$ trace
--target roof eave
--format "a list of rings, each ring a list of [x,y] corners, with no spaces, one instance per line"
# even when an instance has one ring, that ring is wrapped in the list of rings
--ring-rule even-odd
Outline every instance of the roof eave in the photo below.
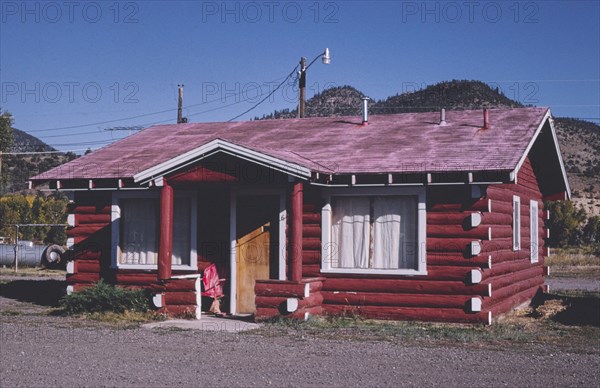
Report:
[[[518,173],[530,152],[534,144],[541,132],[547,120],[549,124],[561,171],[561,174],[567,197],[567,199],[571,199],[571,189],[568,180],[557,136],[550,108],[548,108],[544,116],[526,148],[525,151],[519,160],[516,166],[511,173],[511,177],[515,182]]]
[[[311,178],[311,170],[304,166],[286,161],[230,142],[220,139],[215,139],[201,146],[140,172],[133,176],[134,182],[142,184],[151,180],[161,177],[205,158],[217,152],[223,152],[239,158],[282,172],[295,177],[307,179]]]

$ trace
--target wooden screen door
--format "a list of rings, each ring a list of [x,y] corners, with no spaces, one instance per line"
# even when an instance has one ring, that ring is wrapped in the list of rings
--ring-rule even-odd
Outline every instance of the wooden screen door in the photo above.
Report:
[[[278,237],[278,213],[279,199],[275,196],[239,196],[237,202],[237,240],[236,249],[237,255],[236,262],[237,314],[252,314],[256,311],[254,289],[256,280],[270,278],[278,259],[278,251],[277,247]]]

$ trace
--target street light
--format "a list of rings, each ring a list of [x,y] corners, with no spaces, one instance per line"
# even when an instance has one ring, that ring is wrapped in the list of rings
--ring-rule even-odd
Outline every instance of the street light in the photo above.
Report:
[[[308,66],[306,66],[306,58],[302,56],[300,61],[299,84],[299,117],[302,118],[305,116],[305,99],[306,77],[306,72],[311,65],[320,57],[322,58],[322,63],[326,65],[331,63],[330,53],[327,47],[324,52],[318,55],[312,60]]]

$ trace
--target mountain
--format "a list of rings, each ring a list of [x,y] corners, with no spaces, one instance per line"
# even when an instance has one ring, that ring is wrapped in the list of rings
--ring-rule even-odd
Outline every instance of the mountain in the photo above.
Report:
[[[462,110],[488,108],[503,108],[524,107],[521,103],[512,100],[503,95],[498,88],[494,89],[480,81],[454,80],[439,83],[420,90],[389,97],[374,104],[371,109],[374,114],[385,114],[419,112],[437,111],[443,108],[454,110]]]
[[[72,153],[45,153],[43,154],[15,155],[2,155],[2,174],[0,180],[0,195],[26,190],[28,179],[32,176],[48,170],[77,157]],[[10,153],[35,152],[56,152],[56,149],[50,146],[39,139],[18,129],[13,128],[13,142],[9,151]]]
[[[437,111],[443,108],[450,110],[457,110],[489,108],[506,108],[523,107],[523,104],[507,97],[497,88],[493,88],[480,81],[453,80],[438,83],[416,91],[395,95],[369,104],[369,113],[374,114],[384,114]],[[554,121],[568,177],[573,193],[573,200],[586,210],[590,214],[600,214],[600,137],[600,126],[591,122],[575,119],[557,117]],[[352,115],[361,116],[363,93],[350,85],[328,89],[314,96],[306,101],[306,117]],[[284,109],[262,117],[261,119],[277,119],[297,117],[297,109]]]

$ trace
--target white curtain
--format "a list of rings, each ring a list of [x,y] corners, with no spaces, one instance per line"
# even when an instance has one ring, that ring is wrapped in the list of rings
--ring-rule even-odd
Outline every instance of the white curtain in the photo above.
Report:
[[[191,210],[191,198],[176,198],[174,202],[173,238],[172,257],[172,265],[190,265],[190,252]]]
[[[121,256],[120,260],[121,264],[157,264],[157,251],[158,243],[157,239],[158,215],[158,199],[136,199],[134,200],[124,200],[120,201],[121,213]]]
[[[416,250],[417,212],[416,199],[412,197],[376,196],[373,203],[374,211],[373,252],[373,268],[380,269],[399,269],[416,268]]]
[[[334,200],[332,204],[332,267],[343,268],[369,268],[369,259],[370,227],[369,223],[370,205],[369,198],[365,197],[339,197]]]

